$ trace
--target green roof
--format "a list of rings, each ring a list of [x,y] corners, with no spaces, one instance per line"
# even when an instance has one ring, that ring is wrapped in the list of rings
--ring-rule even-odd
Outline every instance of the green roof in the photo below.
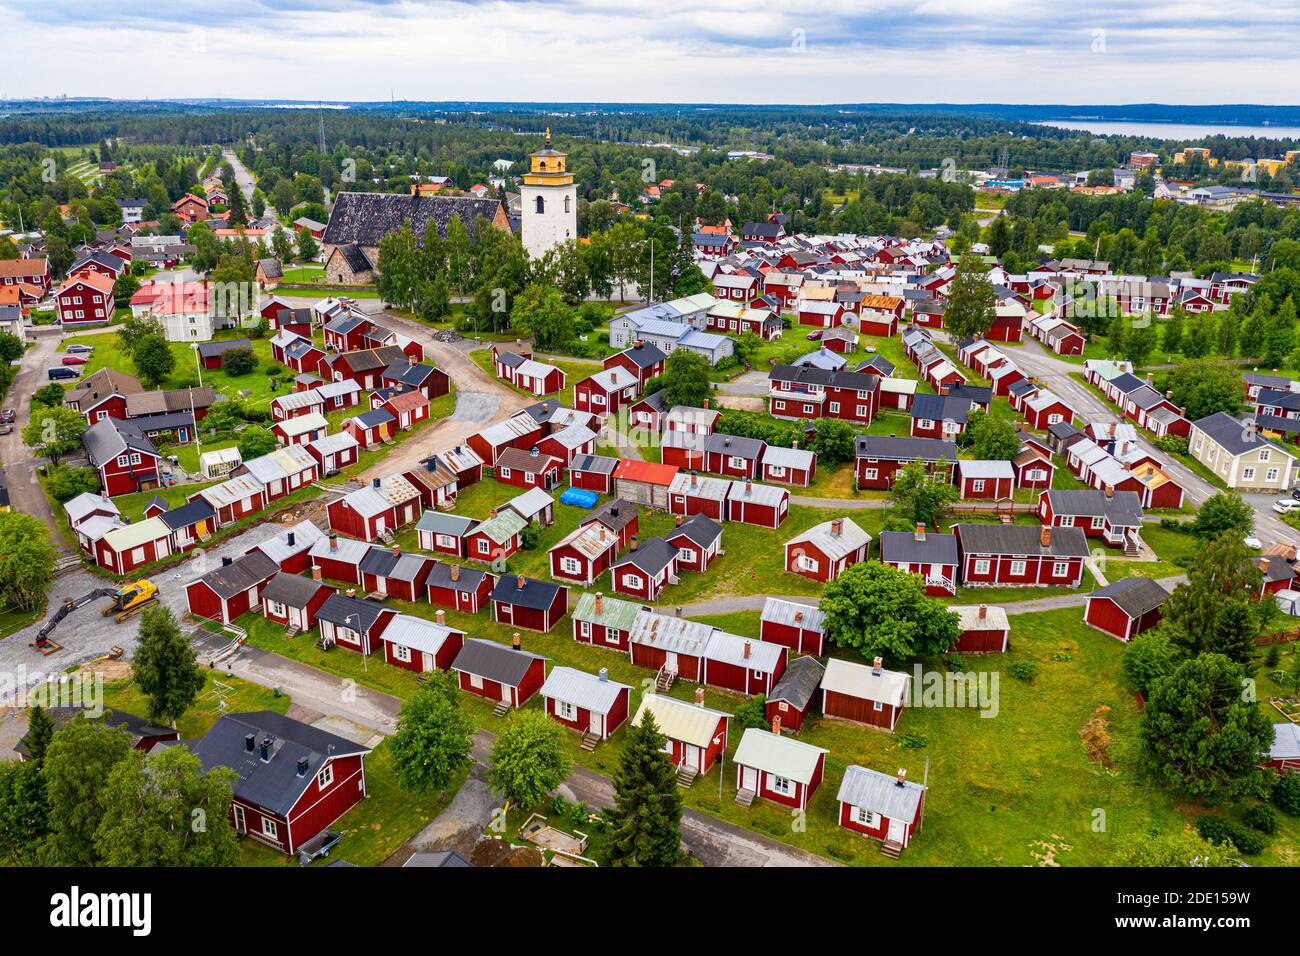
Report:
[[[483,533],[490,539],[499,544],[503,544],[520,532],[527,526],[527,521],[511,509],[502,509],[498,514],[485,520],[475,529],[475,533]]]
[[[628,601],[602,596],[602,613],[598,615],[595,609],[595,594],[585,593],[580,597],[573,613],[574,620],[587,622],[624,631],[630,630],[637,616],[641,612],[643,605]]]

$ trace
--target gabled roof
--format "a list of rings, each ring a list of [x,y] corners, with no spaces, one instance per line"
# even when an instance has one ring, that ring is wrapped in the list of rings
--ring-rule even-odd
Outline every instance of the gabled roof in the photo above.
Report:
[[[797,740],[757,728],[746,728],[732,761],[737,764],[782,776],[805,785],[810,783],[821,760],[829,751]]]
[[[260,551],[252,551],[227,565],[223,564],[198,578],[220,598],[227,599],[267,581],[280,571],[279,565]]]
[[[826,668],[812,655],[805,655],[792,660],[767,696],[767,701],[785,701],[800,711],[805,710],[819,688]]]
[[[1270,448],[1293,459],[1296,457],[1277,444],[1265,438],[1254,429],[1242,423],[1225,412],[1218,412],[1192,422],[1193,426],[1230,454],[1236,456],[1252,452],[1264,447]]]
[[[1074,527],[1040,528],[1028,525],[1014,525],[962,523],[953,526],[959,537],[963,553],[1023,556],[1077,557],[1085,558],[1090,554],[1084,530]],[[1046,545],[1042,544],[1042,533],[1050,529],[1050,542]]]
[[[665,538],[670,540],[679,536],[684,536],[697,545],[703,548],[707,548],[722,536],[722,528],[718,523],[704,513],[699,513],[692,516],[670,531],[665,534]]]
[[[412,615],[398,613],[385,629],[381,637],[384,642],[392,643],[434,655],[439,653],[448,637],[454,634],[463,635],[464,632]]]
[[[317,774],[330,759],[369,753],[369,749],[336,735],[271,711],[259,711],[221,716],[207,734],[191,747],[206,771],[219,767],[229,767],[238,775],[233,794],[242,801],[284,817],[308,789],[314,786]],[[261,745],[269,738],[269,759],[266,763],[261,760]],[[299,772],[300,761],[305,761],[305,771]],[[251,737],[253,750],[247,749]]]
[[[367,633],[376,622],[387,613],[393,613],[380,604],[367,599],[348,597],[339,593],[330,596],[317,612],[317,619],[360,633]]]
[[[403,224],[409,224],[418,245],[422,243],[427,224],[434,223],[440,236],[445,239],[447,227],[453,217],[458,217],[467,230],[472,232],[479,217],[492,221],[499,215],[502,205],[499,200],[446,196],[412,196],[397,194],[342,192],[337,195],[323,238],[325,244],[357,243],[362,246],[377,247],[383,235],[398,231]]]
[[[262,593],[263,601],[271,601],[291,607],[302,608],[314,597],[321,588],[330,588],[330,586],[306,576],[281,572],[270,579]]]
[[[920,539],[914,532],[902,532],[882,531],[880,535],[880,560],[885,563],[932,564],[955,566],[959,563],[956,535],[928,532]]]
[[[846,556],[869,544],[872,539],[870,534],[861,528],[851,518],[845,517],[819,523],[786,542],[786,547],[807,543],[829,558],[834,559]],[[840,530],[835,532],[835,521],[841,522]]]
[[[503,575],[497,582],[491,594],[492,601],[543,611],[548,610],[561,592],[567,592],[567,588],[551,582],[527,577],[522,575]]]
[[[672,565],[677,558],[677,549],[669,544],[661,537],[656,537],[640,543],[626,552],[612,564],[612,570],[631,565],[653,577]]]
[[[623,693],[630,691],[629,686],[573,668],[562,666],[554,666],[539,691],[544,697],[570,703],[582,709],[601,714],[608,714]]]
[[[910,822],[916,818],[926,787],[911,781],[900,782],[897,777],[855,765],[849,765],[846,769],[837,794],[838,802],[873,812],[887,819]]]
[[[1169,596],[1168,592],[1154,580],[1142,576],[1117,580],[1090,593],[1089,598],[1106,598],[1112,601],[1130,618],[1136,618],[1150,611],[1160,607]]]
[[[725,726],[729,719],[729,714],[661,695],[650,693],[644,695],[632,723],[639,726],[646,714],[650,715],[660,732],[670,739],[684,742],[702,748],[709,748],[720,720]]]
[[[938,439],[884,436],[859,435],[855,439],[855,457],[909,462],[915,460],[957,462],[957,448],[953,442]]]
[[[476,675],[506,686],[517,687],[533,663],[546,658],[492,641],[478,638],[466,639],[451,666],[452,670]]]
[[[903,699],[908,689],[909,679],[906,673],[882,669],[877,674],[871,666],[852,662],[837,658],[827,660],[826,671],[821,684],[823,690],[856,698],[897,706]]]
[[[761,614],[761,621],[791,626],[820,633],[822,630],[825,614],[816,606],[769,597],[765,601]]]

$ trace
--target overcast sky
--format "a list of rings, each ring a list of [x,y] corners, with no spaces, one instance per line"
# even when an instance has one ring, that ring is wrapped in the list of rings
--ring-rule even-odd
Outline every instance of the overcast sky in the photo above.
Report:
[[[0,96],[96,95],[123,98],[223,97],[346,100],[456,100],[801,103],[848,102],[1192,103],[1294,103],[1300,67],[1300,4],[1231,0],[1173,0],[1139,9],[1136,0],[482,0],[126,0],[0,0],[10,40],[4,47]]]

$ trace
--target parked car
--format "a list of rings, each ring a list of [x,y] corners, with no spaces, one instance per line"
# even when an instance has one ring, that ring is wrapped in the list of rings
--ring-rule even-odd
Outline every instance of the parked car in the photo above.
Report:
[[[91,354],[94,350],[94,346],[79,343],[75,343],[67,346],[65,350],[67,353],[80,354]]]
[[[806,338],[811,341],[815,341],[820,340],[823,334],[823,330],[815,330],[808,333]]]
[[[5,408],[0,413],[0,423],[7,424],[13,424],[16,420],[16,411],[12,408]]]
[[[1274,503],[1271,509],[1280,514],[1287,514],[1300,509],[1300,501],[1293,498],[1287,498],[1285,499],[1280,499]]]
[[[62,364],[65,366],[77,366],[86,364],[88,361],[87,357],[82,355],[73,355],[65,355],[62,359]]]
[[[13,425],[9,423],[0,424],[0,435],[5,435],[13,433]]]
[[[1258,550],[1262,549],[1263,545],[1262,541],[1255,535],[1251,535],[1244,538],[1243,542],[1245,546],[1254,550]]]
[[[75,379],[80,377],[80,370],[77,368],[61,366],[57,366],[48,369],[47,373],[49,380],[70,379]]]

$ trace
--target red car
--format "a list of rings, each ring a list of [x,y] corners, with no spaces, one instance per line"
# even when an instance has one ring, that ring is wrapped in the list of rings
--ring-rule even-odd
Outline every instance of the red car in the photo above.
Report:
[[[88,360],[87,357],[80,355],[65,355],[62,359],[62,364],[66,366],[78,365],[82,365],[86,364]]]
[[[806,338],[811,341],[815,341],[821,339],[823,334],[823,330],[816,330],[807,334]]]

